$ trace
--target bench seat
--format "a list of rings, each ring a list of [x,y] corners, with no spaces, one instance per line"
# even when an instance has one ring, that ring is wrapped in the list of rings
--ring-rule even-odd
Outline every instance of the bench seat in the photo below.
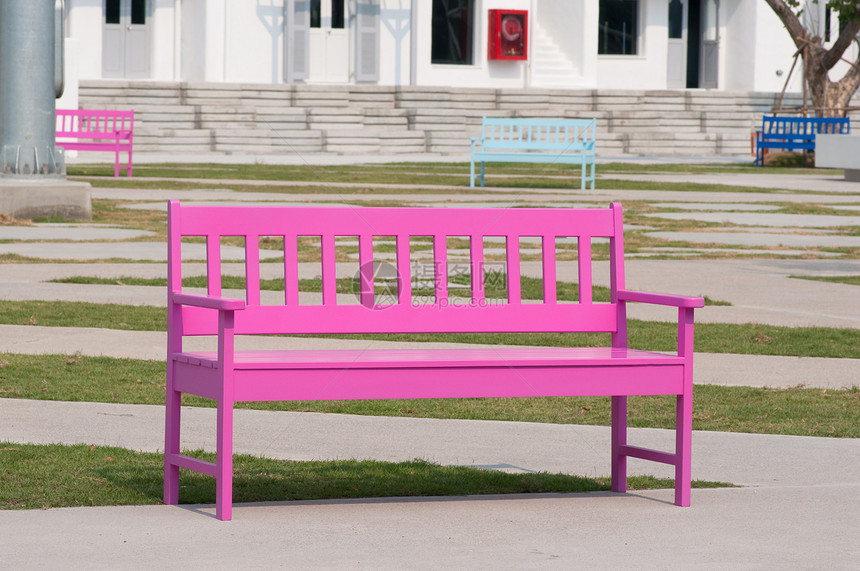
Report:
[[[234,396],[237,401],[280,400],[334,400],[380,398],[393,399],[410,398],[570,396],[665,394],[682,390],[684,360],[676,355],[605,347],[587,348],[498,348],[439,349],[324,350],[320,351],[236,351],[233,364],[236,384]],[[177,390],[215,399],[217,386],[210,377],[218,373],[218,352],[188,352],[174,355],[176,362],[190,366],[188,371],[181,371]],[[209,369],[212,373],[182,374],[199,367]],[[598,375],[603,381],[591,389],[587,381]],[[637,367],[637,376],[632,376],[622,370],[626,367]]]

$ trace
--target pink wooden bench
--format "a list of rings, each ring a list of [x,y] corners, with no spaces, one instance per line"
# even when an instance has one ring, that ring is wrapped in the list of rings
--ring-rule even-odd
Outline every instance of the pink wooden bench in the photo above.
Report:
[[[115,153],[115,177],[118,177],[120,168],[126,169],[128,178],[132,176],[132,158],[134,111],[90,110],[58,110],[56,112],[56,145],[66,150],[111,151]],[[127,152],[127,165],[120,166],[120,152]],[[60,140],[74,137],[74,141]]]
[[[675,466],[675,504],[685,506],[690,504],[693,335],[693,309],[704,305],[703,298],[627,291],[625,285],[621,204],[605,209],[493,209],[207,206],[186,206],[169,202],[168,321],[164,502],[178,504],[180,467],[212,475],[216,480],[216,517],[229,521],[232,513],[232,447],[234,402],[248,401],[605,395],[612,397],[611,488],[617,492],[627,491],[627,457],[642,458]],[[411,349],[239,351],[233,347],[237,335],[450,332],[573,332],[611,332],[611,346],[595,348],[505,348]],[[446,270],[431,276],[435,293],[426,305],[413,301],[410,237],[433,237],[433,268],[449,269],[446,237],[470,237],[471,299],[451,298]],[[627,445],[627,395],[665,395],[677,395],[676,442],[672,453]],[[667,354],[627,348],[626,303],[643,302],[678,307],[678,351]],[[217,400],[217,447],[215,464],[180,453],[180,394],[189,393]],[[359,238],[361,295],[352,305],[335,299],[335,237]],[[321,245],[322,303],[313,305],[298,303],[297,238],[314,235]],[[395,298],[379,303],[373,294],[373,236],[396,236],[396,267],[400,279]],[[260,303],[260,242],[272,237],[283,239],[285,288],[275,305]],[[247,287],[242,300],[221,295],[221,238],[240,235],[244,240]],[[542,237],[543,303],[521,301],[519,237]],[[577,303],[556,300],[556,241],[558,237],[577,237],[577,262],[578,272],[581,296]],[[183,293],[181,247],[184,236],[206,237],[208,293]],[[485,298],[483,238],[502,237],[506,240],[507,299]],[[592,300],[592,239],[610,238],[611,303]],[[217,347],[210,351],[183,351],[183,336],[217,335]]]

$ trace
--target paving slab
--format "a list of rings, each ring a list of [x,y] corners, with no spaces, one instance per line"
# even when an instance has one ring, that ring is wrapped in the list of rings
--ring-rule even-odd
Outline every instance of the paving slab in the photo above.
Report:
[[[821,215],[807,214],[787,214],[752,212],[660,212],[658,213],[644,213],[645,217],[673,220],[694,220],[707,222],[748,226],[763,226],[783,228],[802,228],[860,226],[860,217],[854,216]]]
[[[150,231],[90,225],[56,224],[35,224],[27,226],[0,226],[0,240],[40,241],[45,240],[68,240],[75,241],[98,240],[123,240],[153,235],[156,233]]]
[[[690,183],[710,185],[725,185],[745,187],[781,189],[808,192],[847,193],[851,194],[860,192],[860,184],[844,180],[841,175],[833,174],[811,174],[735,173],[677,173],[633,174],[611,173],[602,176],[618,180],[662,182],[667,183]]]
[[[735,231],[711,232],[674,232],[670,231],[648,232],[648,236],[671,241],[678,241],[705,244],[719,244],[743,246],[760,246],[797,248],[801,247],[816,248],[860,248],[860,237],[853,236],[810,234],[760,232],[739,231]]]
[[[4,563],[14,568],[85,567],[89,569],[115,569],[119,566],[152,568],[174,566],[191,569],[238,568],[381,569],[566,569],[577,568],[600,569],[810,569],[854,570],[860,554],[854,531],[859,527],[856,492],[841,486],[823,486],[794,491],[783,488],[693,490],[693,508],[674,508],[669,491],[653,491],[624,495],[605,493],[590,494],[342,500],[234,506],[233,522],[217,522],[210,506],[81,508],[0,512],[0,525],[4,530]]]
[[[682,202],[674,203],[654,203],[650,206],[661,208],[666,208],[688,210],[706,210],[729,211],[741,211],[752,212],[781,210],[780,206],[773,205],[759,204],[727,203],[704,203]]]
[[[86,242],[82,243],[60,242],[17,242],[15,243],[0,243],[0,254],[12,254],[30,258],[68,260],[105,260],[116,259],[120,260],[167,261],[167,245],[163,242]],[[183,259],[196,260],[206,260],[205,244],[189,244],[182,245]],[[244,248],[230,246],[222,246],[221,250],[222,260],[244,260]],[[260,250],[260,258],[267,259],[278,257],[278,253],[274,251]]]

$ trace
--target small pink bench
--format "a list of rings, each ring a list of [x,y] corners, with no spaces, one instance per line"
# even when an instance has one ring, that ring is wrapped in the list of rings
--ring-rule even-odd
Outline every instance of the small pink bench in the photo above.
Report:
[[[178,504],[180,467],[212,475],[216,480],[216,517],[229,521],[232,513],[232,447],[234,402],[251,401],[606,395],[612,397],[611,490],[625,493],[627,484],[626,458],[637,457],[675,466],[675,504],[686,507],[690,504],[694,309],[704,305],[703,298],[627,291],[625,285],[621,204],[605,209],[491,209],[205,206],[184,206],[173,200],[169,204],[168,327],[164,494],[165,504]],[[457,332],[611,332],[611,346],[594,348],[508,348],[407,349],[239,351],[234,348],[237,335]],[[627,395],[677,395],[676,450],[667,453],[627,444]],[[626,304],[644,301],[678,308],[678,351],[667,354],[627,348]],[[180,394],[196,394],[217,401],[217,447],[215,464],[180,453]],[[322,302],[314,305],[299,303],[297,239],[314,235],[321,245]],[[352,304],[336,300],[336,236],[358,240],[361,294]],[[519,237],[541,237],[544,302],[534,303],[521,300]],[[394,298],[375,299],[373,280],[373,236],[395,236],[398,288]],[[274,306],[260,302],[260,243],[283,240],[285,288]],[[221,295],[222,237],[239,236],[244,238],[246,289],[241,299]],[[208,293],[183,293],[181,247],[184,237],[202,237],[206,240]],[[503,300],[486,297],[484,277],[484,237],[501,237],[505,240],[507,295]],[[462,263],[449,260],[446,239],[452,236],[470,238],[471,298],[453,298],[446,269]],[[410,252],[410,237],[430,237],[433,249],[431,277],[434,294],[425,304],[412,299],[417,254]],[[592,240],[609,238],[611,302],[595,302],[592,297]],[[556,300],[557,266],[571,264],[578,269],[580,293],[577,303]],[[577,262],[557,261],[556,238],[577,238]],[[217,335],[211,351],[183,350],[184,336]]]
[[[120,167],[126,169],[128,178],[132,176],[132,158],[134,111],[88,110],[58,110],[56,112],[56,145],[66,150],[110,151],[115,153],[115,177],[119,176]],[[120,152],[127,152],[127,165],[120,166]],[[74,138],[74,141],[60,140]]]

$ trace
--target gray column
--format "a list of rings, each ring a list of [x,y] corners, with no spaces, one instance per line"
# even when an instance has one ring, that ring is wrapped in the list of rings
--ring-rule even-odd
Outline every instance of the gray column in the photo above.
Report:
[[[55,143],[55,0],[0,0],[0,175],[64,177],[65,171],[62,155]]]

